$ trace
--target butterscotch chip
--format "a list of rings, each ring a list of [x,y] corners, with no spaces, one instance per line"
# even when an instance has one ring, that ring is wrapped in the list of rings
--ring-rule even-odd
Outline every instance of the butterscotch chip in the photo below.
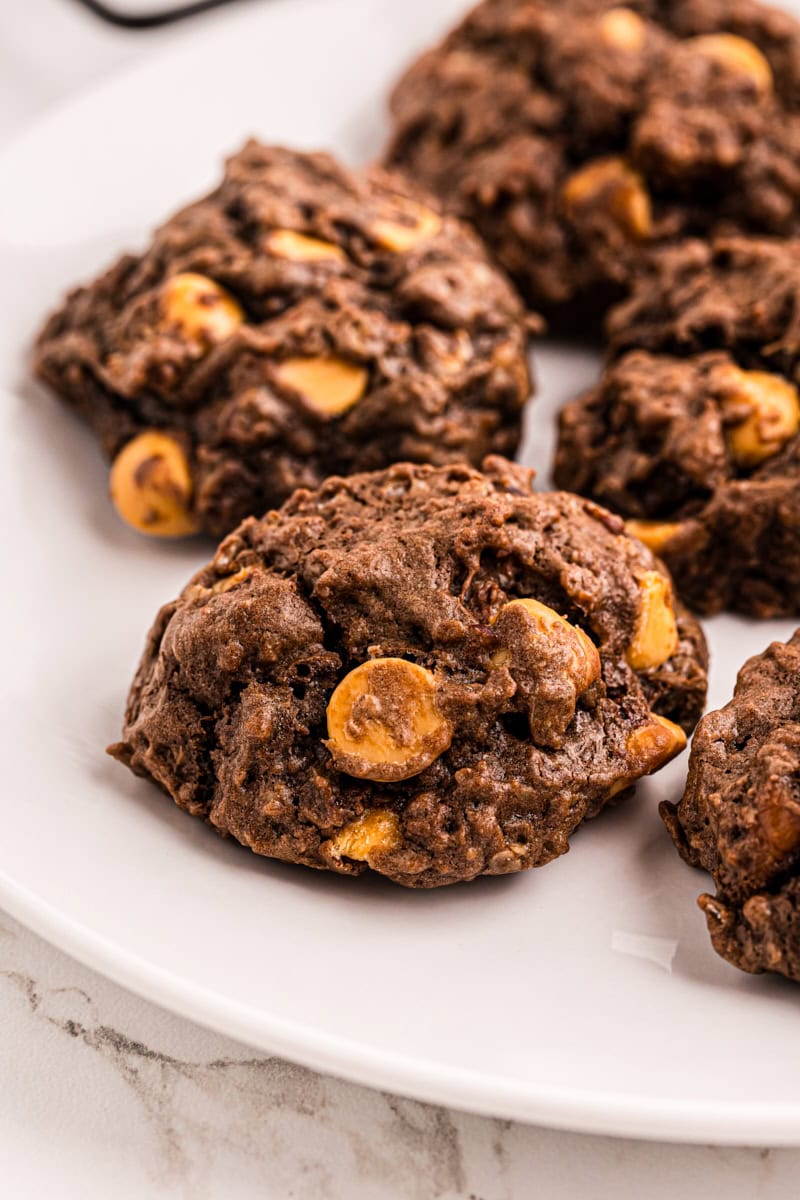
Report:
[[[311,408],[325,417],[339,416],[357,403],[367,390],[369,375],[365,367],[336,357],[316,358],[298,358],[285,359],[276,369],[275,374],[280,383],[296,391]]]
[[[680,531],[682,526],[680,522],[647,521],[636,519],[630,519],[625,522],[625,528],[628,534],[643,542],[654,554],[661,555],[665,548],[676,534]]]
[[[737,463],[751,467],[775,455],[800,429],[800,398],[796,387],[780,376],[762,371],[746,371],[730,367],[731,391],[723,397],[723,412],[729,415],[731,422],[726,429],[726,435],[731,454]]]
[[[438,217],[433,200],[406,178],[372,167],[353,173],[325,154],[310,154],[248,142],[227,164],[224,178],[213,192],[177,213],[159,229],[145,254],[125,256],[91,286],[75,290],[41,333],[36,354],[37,371],[70,406],[88,419],[109,457],[136,435],[155,427],[192,446],[193,508],[201,529],[218,536],[284,502],[297,488],[318,488],[326,478],[401,461],[478,464],[487,453],[514,455],[519,442],[523,409],[532,389],[526,348],[531,327],[521,302],[474,232],[458,219]]]
[[[140,434],[125,445],[112,464],[109,483],[111,499],[120,516],[130,525],[140,532],[159,537],[181,537],[197,532],[198,524],[192,509],[192,476],[186,456],[180,444],[168,435],[154,430]]]
[[[441,217],[433,210],[415,206],[407,209],[408,220],[403,222],[392,220],[380,220],[372,224],[370,231],[373,238],[383,248],[396,253],[404,253],[436,235],[441,228],[442,222]]]
[[[620,7],[607,10],[598,21],[601,41],[615,49],[633,52],[639,51],[645,43],[645,24],[642,18],[629,8]]]
[[[612,798],[631,786],[639,779],[659,769],[684,749],[687,743],[686,734],[680,726],[656,713],[651,713],[649,722],[636,728],[626,739],[627,760],[624,773],[612,784],[608,792],[608,799]]]
[[[436,682],[431,671],[400,658],[378,658],[363,663],[348,674],[334,691],[327,708],[328,747],[338,768],[357,777],[381,781],[390,781],[406,779],[423,771],[449,746],[453,735],[453,726],[442,714],[436,703]]]
[[[389,852],[397,848],[401,842],[400,824],[397,815],[390,810],[369,810],[342,828],[331,840],[331,853],[338,858],[346,857],[359,861],[369,862],[374,854]]]
[[[347,259],[342,248],[332,243],[288,229],[279,229],[271,232],[266,239],[267,248],[272,254],[295,261],[316,261],[327,260],[343,262]]]
[[[491,658],[492,667],[508,669],[517,686],[516,699],[526,707],[531,739],[535,744],[557,748],[562,745],[575,717],[579,700],[600,678],[602,666],[598,649],[583,629],[569,621],[551,607],[533,598],[520,598],[509,601],[497,613],[492,622],[501,645]]]
[[[686,733],[678,725],[658,714],[651,713],[651,723],[639,727],[630,734],[626,744],[630,759],[632,773],[634,778],[651,773],[669,761],[684,749],[687,743]]]
[[[371,869],[409,887],[432,887],[545,865],[567,850],[569,837],[583,820],[600,812],[612,792],[665,760],[684,738],[670,720],[690,730],[705,701],[705,655],[701,629],[680,611],[681,650],[663,671],[632,671],[623,654],[637,627],[630,595],[653,560],[644,546],[621,536],[612,515],[571,494],[534,492],[529,471],[493,456],[480,473],[461,464],[446,467],[400,464],[383,471],[331,479],[315,491],[301,488],[281,509],[238,526],[175,602],[162,607],[129,696],[123,740],[111,752],[135,771],[153,778],[177,803],[258,853],[352,876]]]
[[[663,665],[678,649],[679,637],[676,618],[672,602],[672,591],[669,579],[657,571],[647,571],[640,580],[639,614],[634,635],[627,652],[628,663],[636,670],[645,670]]]
[[[181,273],[170,278],[163,287],[161,295],[162,320],[166,329],[175,329],[185,338],[201,348],[208,348],[227,340],[245,320],[241,307],[232,296],[212,280],[202,275],[194,273]]]
[[[760,92],[770,92],[773,87],[773,77],[769,62],[757,46],[747,39],[728,33],[718,33],[695,37],[686,44],[692,51],[713,59],[726,69],[746,75]]]
[[[729,962],[747,972],[773,971],[800,982],[800,629],[785,643],[776,641],[741,667],[732,699],[721,709],[707,713],[698,725],[692,743],[687,784],[679,804],[663,803],[660,811],[683,859],[712,875],[717,894],[699,896],[714,949]]]
[[[518,598],[507,603],[493,619],[493,624],[499,621],[502,629],[503,616],[519,611],[524,613],[530,627],[531,640],[545,640],[568,647],[568,670],[578,693],[582,693],[599,677],[601,670],[600,656],[595,645],[583,629],[572,624],[555,610],[533,598]],[[510,652],[504,648],[494,656],[498,664],[509,662]]]
[[[591,162],[569,177],[563,185],[562,196],[568,211],[596,206],[603,207],[613,216],[631,237],[643,240],[650,236],[652,229],[652,215],[651,202],[643,177],[620,157],[609,157]]]

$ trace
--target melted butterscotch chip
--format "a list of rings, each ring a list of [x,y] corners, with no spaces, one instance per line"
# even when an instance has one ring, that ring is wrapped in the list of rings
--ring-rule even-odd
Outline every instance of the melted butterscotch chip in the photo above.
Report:
[[[741,466],[755,466],[778,453],[782,448],[800,429],[800,398],[796,387],[783,377],[762,371],[746,371],[732,366],[726,371],[732,387],[723,399],[723,412],[730,421],[726,428],[726,437],[732,458]]]
[[[194,273],[182,273],[172,277],[164,284],[161,294],[162,321],[165,328],[177,330],[181,336],[201,349],[207,349],[228,339],[244,321],[244,314],[239,304],[230,294],[208,277]]]
[[[330,698],[327,713],[329,739],[327,743],[338,769],[360,778],[382,781],[402,780],[414,776],[428,767],[452,743],[453,727],[437,708],[435,679],[432,672],[407,660],[396,658],[377,658],[363,663],[344,677]]]
[[[712,59],[728,70],[745,75],[751,80],[757,91],[764,93],[771,92],[773,87],[773,77],[769,62],[757,46],[747,39],[728,33],[719,33],[699,36],[687,42],[687,47],[699,54]]]
[[[674,536],[678,533],[682,526],[682,522],[671,522],[630,519],[624,523],[626,532],[640,541],[650,549],[655,555],[661,555],[665,548]]]
[[[154,430],[140,434],[125,445],[112,464],[109,482],[111,499],[120,516],[130,525],[140,532],[159,537],[182,537],[197,532],[197,522],[192,510],[192,477],[187,458],[181,445],[174,438]]]
[[[343,262],[347,259],[341,248],[333,243],[286,229],[271,231],[266,240],[266,246],[269,252],[279,257],[295,261],[315,261],[328,260]]]
[[[555,748],[561,746],[574,718],[578,701],[601,677],[601,664],[598,650],[588,635],[549,606],[533,598],[518,598],[503,605],[492,622],[500,645],[492,656],[491,664],[495,669],[505,668],[516,682],[516,701],[526,709],[531,740],[536,744]]]
[[[601,41],[617,50],[636,52],[643,47],[645,39],[645,23],[637,13],[626,7],[618,7],[607,11],[599,18],[598,25]]]
[[[635,633],[627,652],[627,660],[634,670],[644,670],[659,666],[672,656],[678,648],[679,637],[672,599],[672,589],[668,578],[656,571],[644,572],[640,582],[640,607]]]
[[[567,179],[562,188],[562,198],[569,213],[597,205],[605,207],[627,233],[634,239],[643,240],[648,238],[652,231],[652,210],[651,201],[643,177],[621,157],[608,157],[591,162],[577,171]]]
[[[373,855],[397,849],[401,842],[399,817],[389,809],[374,809],[366,812],[345,826],[331,839],[330,848],[332,855],[337,858],[345,857],[359,861],[369,862]]]
[[[369,376],[366,367],[332,356],[328,357],[297,357],[283,360],[276,369],[276,375],[279,381],[298,393],[308,406],[324,417],[339,416],[355,405],[363,396],[367,388]]]
[[[396,253],[403,253],[437,234],[442,226],[442,219],[435,211],[418,206],[409,206],[404,210],[408,215],[408,222],[380,220],[371,225],[370,231],[373,238],[383,248]]]
[[[508,602],[495,617],[493,623],[502,623],[503,615],[516,611],[523,611],[530,625],[531,639],[542,637],[568,647],[570,659],[568,671],[578,693],[585,691],[600,675],[601,666],[599,654],[596,647],[585,631],[569,622],[554,609],[532,598],[519,598]],[[495,662],[499,665],[504,665],[510,657],[507,649],[503,648],[495,655]]]
[[[655,713],[650,713],[651,723],[639,727],[630,734],[626,743],[632,775],[634,779],[653,772],[669,761],[685,748],[687,743],[686,735],[680,727],[668,719]]]

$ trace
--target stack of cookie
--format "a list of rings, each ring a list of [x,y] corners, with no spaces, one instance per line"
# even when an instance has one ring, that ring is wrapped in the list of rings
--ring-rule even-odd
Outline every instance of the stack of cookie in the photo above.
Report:
[[[428,887],[540,866],[566,851],[572,831],[681,751],[705,708],[707,649],[696,616],[731,609],[759,618],[800,612],[800,86],[800,25],[752,0],[638,0],[626,8],[595,0],[486,0],[396,85],[386,167],[351,173],[329,157],[249,143],[229,161],[220,187],[168,220],[143,255],[124,257],[93,285],[75,290],[41,331],[36,370],[94,429],[110,461],[110,495],[123,520],[141,532],[173,538],[200,532],[223,538],[212,560],[157,617],[129,697],[122,740],[110,752],[194,814],[263,855],[347,874],[375,871],[407,886]],[[686,796],[663,815],[684,858],[713,872],[719,895],[702,899],[716,949],[737,966],[800,977],[800,938],[792,931],[800,903],[800,634],[744,667],[732,704],[703,718],[693,743]],[[608,360],[598,385],[563,410],[554,473],[562,492],[534,492],[530,472],[512,463],[530,390],[526,342],[546,323],[585,338],[604,328]]]

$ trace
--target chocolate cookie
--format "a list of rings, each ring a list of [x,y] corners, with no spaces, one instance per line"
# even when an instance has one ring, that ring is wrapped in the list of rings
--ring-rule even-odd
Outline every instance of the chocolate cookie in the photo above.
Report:
[[[570,487],[631,518],[628,527],[667,562],[682,597],[697,610],[708,614],[727,608],[762,617],[800,613],[800,393],[800,241],[728,239],[709,245],[693,241],[664,252],[635,287],[632,297],[609,315],[611,361],[599,385],[562,412],[554,473],[558,486]]]
[[[733,699],[722,709],[704,716],[693,737],[686,791],[679,805],[663,804],[660,810],[682,856],[690,864],[712,873],[718,894],[699,897],[715,950],[732,964],[751,972],[773,971],[800,981],[800,630],[785,644],[776,641],[764,653],[749,660],[740,671]]]
[[[451,217],[444,217],[407,181],[377,169],[354,175],[325,154],[303,154],[250,142],[228,161],[223,181],[213,193],[170,218],[142,256],[124,256],[93,285],[73,291],[39,336],[35,368],[93,427],[112,463],[111,495],[122,516],[142,532],[170,536],[202,530],[221,536],[242,518],[282,502],[297,486],[317,486],[328,473],[378,468],[399,459],[430,462],[479,461],[489,451],[513,453],[518,443],[522,409],[530,389],[523,308],[470,229]]]
[[[298,491],[281,510],[245,522],[220,545],[215,558],[156,619],[129,698],[123,740],[109,751],[138,774],[150,777],[184,808],[263,855],[352,875],[369,868],[407,886],[429,887],[541,865],[566,851],[572,830],[680,751],[704,704],[707,659],[703,634],[694,619],[672,602],[670,578],[646,548],[626,534],[619,518],[571,494],[532,494],[530,471],[493,457],[483,468],[398,465],[384,471],[328,480],[317,492]]]
[[[684,237],[739,233],[786,235],[800,231],[800,25],[788,15],[750,0],[635,0],[624,8],[606,0],[484,0],[439,46],[416,62],[397,86],[392,99],[395,129],[386,158],[435,191],[451,210],[472,220],[532,306],[567,319],[573,330],[626,288],[651,249]]]

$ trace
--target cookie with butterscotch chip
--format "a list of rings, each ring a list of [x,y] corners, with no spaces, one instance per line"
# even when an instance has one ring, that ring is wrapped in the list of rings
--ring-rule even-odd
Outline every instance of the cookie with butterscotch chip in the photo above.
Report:
[[[478,237],[405,179],[374,168],[356,174],[327,156],[249,143],[228,161],[221,185],[165,222],[143,255],[126,255],[92,285],[75,290],[38,337],[37,373],[90,422],[111,462],[110,495],[120,515],[137,530],[157,536],[181,536],[199,529],[220,537],[244,517],[282,503],[298,486],[317,487],[328,474],[378,468],[398,460],[443,463],[466,460],[477,464],[489,452],[513,453],[519,440],[523,407],[531,389],[525,348],[530,323],[510,285],[490,263]]]
[[[435,47],[411,65],[394,90],[391,103],[394,126],[385,161],[403,169],[440,196],[447,208],[473,222],[533,308],[564,324],[571,334],[583,333],[609,303],[624,294],[653,249],[690,237],[738,233],[786,236],[800,232],[800,24],[793,16],[753,0],[494,0],[483,0]]]
[[[696,610],[708,614],[728,609],[763,618],[800,614],[800,323],[796,312],[800,281],[800,240],[731,238],[708,244],[691,240],[663,252],[637,282],[630,298],[611,312],[608,321],[610,359],[600,383],[561,411],[555,481],[594,499],[628,518],[628,528],[667,562],[681,596]]]
[[[262,855],[348,874],[372,870],[406,886],[429,887],[542,865],[565,852],[575,828],[680,752],[704,705],[707,658],[701,627],[676,603],[667,571],[607,510],[567,493],[533,493],[530,472],[494,456],[483,467],[396,465],[384,471],[330,479],[314,492],[300,490],[278,511],[244,522],[156,620],[130,694],[122,740],[110,752],[137,773],[153,780],[179,805]]]
[[[776,642],[742,666],[731,702],[702,718],[693,738],[687,786],[679,805],[662,804],[662,815],[684,860],[711,873],[717,894],[699,896],[715,951],[735,966],[752,973],[771,971],[800,981],[800,699],[800,629],[786,643]]]

